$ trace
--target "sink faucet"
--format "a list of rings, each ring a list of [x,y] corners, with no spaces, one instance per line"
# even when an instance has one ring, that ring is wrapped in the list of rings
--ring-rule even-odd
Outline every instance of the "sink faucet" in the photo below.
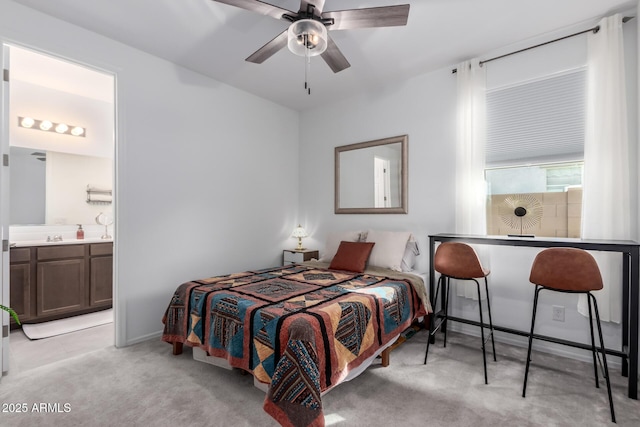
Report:
[[[59,242],[63,240],[61,235],[54,235],[53,237],[53,241],[55,242]]]

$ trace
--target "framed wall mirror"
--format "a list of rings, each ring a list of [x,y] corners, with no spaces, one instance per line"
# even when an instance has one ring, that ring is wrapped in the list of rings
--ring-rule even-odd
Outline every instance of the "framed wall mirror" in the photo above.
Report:
[[[408,210],[408,135],[402,135],[388,138],[335,147],[335,214],[406,214]]]

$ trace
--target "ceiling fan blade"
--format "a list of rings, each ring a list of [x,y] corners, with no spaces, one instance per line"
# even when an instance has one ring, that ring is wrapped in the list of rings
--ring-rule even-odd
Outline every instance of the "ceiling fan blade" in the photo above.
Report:
[[[337,46],[331,37],[329,35],[327,42],[327,49],[320,55],[335,74],[345,69],[350,67],[350,64]]]
[[[251,55],[245,59],[246,61],[258,64],[262,63],[280,50],[287,45],[288,41],[287,32],[287,28],[284,31],[263,46]]]
[[[283,14],[296,15],[295,13],[289,10],[272,5],[259,0],[213,0],[213,1],[233,6],[275,18],[276,19],[282,19]]]
[[[308,7],[308,5],[313,5],[315,9],[315,15],[319,16],[322,14],[325,2],[325,0],[301,0],[300,5],[300,11],[306,12]]]
[[[403,26],[407,24],[410,5],[405,3],[404,5],[390,6],[327,12],[323,13],[322,18],[325,19],[329,18],[334,20],[334,24],[327,27],[328,30],[337,30],[380,27],[399,26]]]

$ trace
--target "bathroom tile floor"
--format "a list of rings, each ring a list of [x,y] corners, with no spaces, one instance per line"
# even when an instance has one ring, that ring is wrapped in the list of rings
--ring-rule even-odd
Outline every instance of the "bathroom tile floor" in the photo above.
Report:
[[[22,330],[15,330],[11,332],[9,350],[10,354],[9,369],[8,375],[16,374],[66,359],[105,348],[114,345],[114,323],[108,323],[74,332],[38,340],[31,340],[25,336]]]

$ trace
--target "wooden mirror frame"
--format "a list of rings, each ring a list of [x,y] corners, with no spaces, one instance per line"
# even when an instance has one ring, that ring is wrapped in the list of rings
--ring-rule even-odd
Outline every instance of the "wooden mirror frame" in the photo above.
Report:
[[[335,147],[334,151],[335,159],[335,186],[334,190],[335,198],[335,214],[408,214],[408,135],[403,135],[381,139]],[[346,208],[340,206],[340,154],[346,151],[362,149],[377,146],[392,144],[401,143],[401,166],[400,177],[401,183],[400,206],[376,208],[372,206],[370,207]]]

